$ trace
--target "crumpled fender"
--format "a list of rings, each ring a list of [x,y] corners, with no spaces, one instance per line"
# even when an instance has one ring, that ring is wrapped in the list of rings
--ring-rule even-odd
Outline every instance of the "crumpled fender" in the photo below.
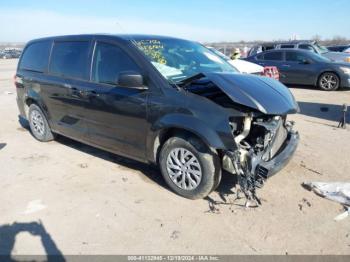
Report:
[[[161,131],[171,128],[176,128],[188,131],[196,135],[200,138],[210,147],[216,149],[229,149],[236,148],[236,146],[228,126],[226,132],[220,132],[220,135],[215,129],[211,127],[206,123],[202,121],[197,118],[190,115],[180,114],[171,114],[165,116],[157,121],[151,128],[151,132],[147,139],[147,148],[153,149],[154,144]],[[154,160],[153,151],[151,159]],[[223,125],[222,128],[226,128]]]

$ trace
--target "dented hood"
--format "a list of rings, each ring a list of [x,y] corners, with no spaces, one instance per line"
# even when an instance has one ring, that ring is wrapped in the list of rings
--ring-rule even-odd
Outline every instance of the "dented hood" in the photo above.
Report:
[[[299,111],[298,105],[288,88],[281,83],[275,80],[270,78],[244,74],[220,73],[205,73],[205,76],[226,94],[231,99],[236,103],[255,109],[265,114],[278,115],[282,115],[296,113]]]

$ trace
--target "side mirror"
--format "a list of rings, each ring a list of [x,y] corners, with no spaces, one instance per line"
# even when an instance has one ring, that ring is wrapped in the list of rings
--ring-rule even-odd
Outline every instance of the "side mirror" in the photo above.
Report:
[[[118,74],[116,81],[116,84],[121,87],[132,88],[142,90],[146,90],[147,88],[148,87],[144,86],[144,81],[143,77],[140,73],[131,71],[126,71]]]
[[[303,59],[300,63],[301,64],[311,64],[311,61],[307,59]]]

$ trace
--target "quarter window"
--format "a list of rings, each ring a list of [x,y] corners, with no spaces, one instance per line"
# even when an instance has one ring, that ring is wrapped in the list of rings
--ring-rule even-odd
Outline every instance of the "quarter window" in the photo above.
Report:
[[[94,58],[92,76],[92,80],[95,82],[109,84],[115,84],[117,79],[120,72],[131,71],[139,71],[139,69],[135,62],[128,56],[125,52],[115,45],[106,43],[100,43],[97,43],[94,54]]]
[[[52,53],[51,57],[50,68],[50,72],[57,75],[70,78],[74,78],[88,80],[88,64],[89,42],[85,41],[66,41],[64,42],[55,42]]]
[[[270,53],[265,53],[264,58],[264,60],[279,61],[283,60],[282,59],[282,52],[268,52]]]
[[[40,42],[36,42],[29,45],[25,50],[21,59],[20,65],[19,68],[25,70],[35,71],[38,72],[42,72],[46,71],[48,64],[48,59],[50,51],[51,46],[51,42],[49,41],[44,41]]]

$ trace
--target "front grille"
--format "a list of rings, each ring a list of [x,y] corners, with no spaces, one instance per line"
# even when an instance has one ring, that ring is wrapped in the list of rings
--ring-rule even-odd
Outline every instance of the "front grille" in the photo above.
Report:
[[[287,139],[288,133],[287,129],[285,128],[283,119],[279,119],[274,128],[269,130],[272,135],[273,135],[271,140],[269,143],[263,156],[263,161],[268,161],[272,159],[279,151],[283,145],[286,139]]]
[[[271,158],[273,158],[282,146],[287,138],[288,133],[282,122],[281,123],[278,128],[275,135],[273,143],[271,148],[270,153]]]
[[[267,179],[268,175],[268,173],[269,171],[265,168],[261,166],[258,166],[256,173],[256,175],[259,177],[263,177],[261,178]]]

